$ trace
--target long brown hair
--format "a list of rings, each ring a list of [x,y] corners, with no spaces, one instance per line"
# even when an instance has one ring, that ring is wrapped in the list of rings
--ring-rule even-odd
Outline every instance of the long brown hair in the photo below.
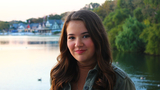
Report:
[[[79,20],[83,21],[95,46],[95,53],[97,62],[99,69],[98,75],[93,87],[99,89],[113,90],[113,88],[115,83],[115,79],[116,77],[111,65],[112,63],[112,58],[109,41],[108,40],[107,33],[106,33],[101,20],[98,16],[98,15],[91,11],[87,10],[80,10],[75,12],[70,13],[66,19],[65,20],[62,31],[61,30],[60,45],[60,54],[57,58],[58,63],[57,64],[51,71],[50,75],[51,75],[52,84],[51,87],[52,90],[58,90],[62,89],[64,85],[75,80],[76,79],[78,75],[77,64],[75,58],[71,55],[69,50],[67,46],[67,33],[66,31],[69,21],[74,20]]]

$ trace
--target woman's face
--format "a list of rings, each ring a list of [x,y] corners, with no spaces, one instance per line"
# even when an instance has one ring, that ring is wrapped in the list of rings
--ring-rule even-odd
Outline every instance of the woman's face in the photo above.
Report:
[[[95,62],[94,53],[95,55],[95,47],[93,42],[90,36],[88,31],[85,26],[83,22],[79,20],[73,20],[75,21],[70,21],[68,24],[67,29],[66,27],[67,33],[67,46],[72,56],[79,62],[83,64],[92,64],[90,63]]]

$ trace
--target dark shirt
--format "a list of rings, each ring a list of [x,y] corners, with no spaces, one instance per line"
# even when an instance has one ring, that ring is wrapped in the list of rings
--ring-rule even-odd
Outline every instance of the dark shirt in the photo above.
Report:
[[[126,73],[122,70],[114,65],[112,65],[114,71],[116,75],[116,83],[113,89],[114,90],[136,90],[135,87],[134,83],[132,81]],[[92,87],[95,81],[98,71],[98,65],[97,65],[93,68],[95,69],[93,69],[88,72],[88,77],[87,75],[86,81],[84,85],[83,90],[94,90]],[[71,90],[71,85],[69,82],[67,85],[66,84],[62,90]]]

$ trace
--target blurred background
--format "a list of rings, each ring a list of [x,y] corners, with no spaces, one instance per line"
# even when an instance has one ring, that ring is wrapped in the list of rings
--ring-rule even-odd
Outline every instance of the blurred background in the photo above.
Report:
[[[65,17],[69,13],[76,10],[85,9],[90,10],[94,12],[99,15],[102,21],[108,35],[112,49],[113,59],[113,63],[125,71],[131,78],[135,84],[137,90],[160,90],[160,28],[160,0],[87,0],[83,1],[71,0],[64,1],[64,0],[55,1],[45,0],[46,1],[29,0],[24,2],[17,0],[5,0],[1,1],[0,10],[1,11],[0,18],[0,90],[49,90],[50,86],[50,71],[56,63],[56,59],[59,54],[59,39],[63,25]]]

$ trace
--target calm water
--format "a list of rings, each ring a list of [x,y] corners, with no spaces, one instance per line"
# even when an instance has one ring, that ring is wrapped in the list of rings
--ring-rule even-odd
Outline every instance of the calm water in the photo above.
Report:
[[[160,69],[159,71],[160,67],[160,57],[158,56],[151,56],[140,53],[124,53],[115,51],[113,52],[114,64],[118,66],[126,72],[128,73],[128,74],[131,78],[135,84],[136,85],[136,89],[139,90],[160,90]]]
[[[41,37],[35,36],[0,36],[0,90],[49,90],[50,86],[50,72],[51,68],[55,65],[56,61],[56,58],[59,53],[58,42],[59,37],[57,36],[48,37],[42,36]],[[122,53],[115,51],[113,53],[114,62],[113,63],[121,68],[125,71],[126,71],[133,81],[135,83],[137,90],[160,90],[160,57],[150,56],[138,53]],[[39,82],[38,79],[42,79]]]

